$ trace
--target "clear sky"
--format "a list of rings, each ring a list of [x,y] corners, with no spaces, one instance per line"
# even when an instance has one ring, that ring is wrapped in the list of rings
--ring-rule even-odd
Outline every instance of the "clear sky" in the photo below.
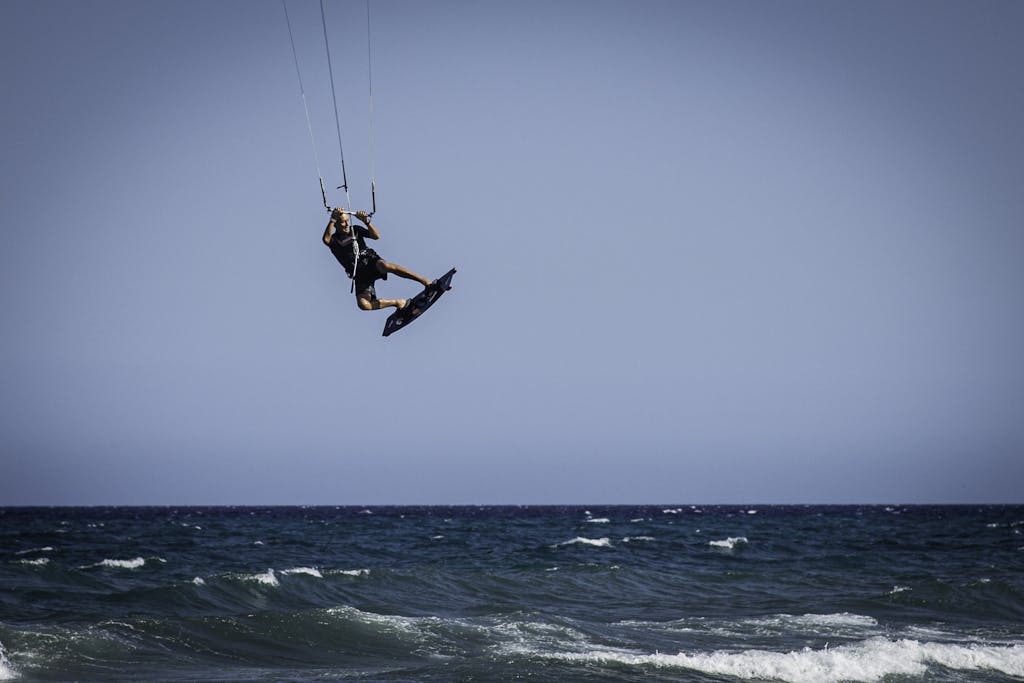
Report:
[[[371,0],[375,165],[381,256],[433,277],[458,266],[454,290],[412,327],[382,339],[385,312],[358,311],[343,272],[320,240],[325,220],[281,2],[7,0],[0,4],[0,229],[0,504],[160,504],[1018,502],[1024,501],[1024,40],[1024,4],[1018,1],[684,2],[581,0]],[[365,2],[329,0],[326,7],[354,209],[368,206],[371,167]],[[341,181],[318,3],[289,2],[322,167],[332,188]],[[415,285],[393,278],[377,287],[383,297],[411,296]]]

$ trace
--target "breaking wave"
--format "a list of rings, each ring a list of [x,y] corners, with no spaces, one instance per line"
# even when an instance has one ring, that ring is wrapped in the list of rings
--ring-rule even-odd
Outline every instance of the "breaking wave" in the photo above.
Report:
[[[745,680],[780,680],[789,683],[837,683],[848,681],[863,683],[877,683],[889,676],[925,676],[934,666],[956,671],[990,670],[1016,677],[1024,676],[1024,645],[996,645],[924,643],[913,640],[890,640],[878,637],[858,643],[829,648],[779,652],[763,650],[723,651],[670,654],[641,654],[613,649],[548,654],[549,658],[585,663],[687,669],[709,674],[730,676]]]
[[[140,556],[129,560],[113,559],[106,559],[91,565],[85,565],[81,569],[89,569],[99,567],[123,569],[128,569],[132,570],[140,568],[146,564],[146,560]]]
[[[583,537],[577,537],[554,545],[556,547],[575,545],[587,545],[597,547],[611,547],[611,543],[610,539],[606,537],[595,539]]]
[[[735,549],[740,544],[747,544],[749,540],[745,537],[730,537],[723,540],[713,540],[708,543],[709,546],[731,550]]]

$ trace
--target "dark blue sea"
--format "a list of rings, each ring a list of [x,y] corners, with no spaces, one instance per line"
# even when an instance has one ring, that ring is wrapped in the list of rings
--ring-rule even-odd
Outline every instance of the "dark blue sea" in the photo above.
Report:
[[[506,681],[791,681],[1019,681],[1024,679],[1024,507],[662,506],[635,507],[0,508],[0,680],[163,681]]]

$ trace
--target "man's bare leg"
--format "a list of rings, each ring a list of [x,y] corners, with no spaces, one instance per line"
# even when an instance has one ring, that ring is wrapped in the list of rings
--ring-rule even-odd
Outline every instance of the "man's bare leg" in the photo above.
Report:
[[[401,277],[419,282],[425,287],[429,286],[432,282],[419,275],[399,265],[393,263],[381,261],[381,267],[388,273],[392,273]]]
[[[402,308],[406,303],[408,299],[377,299],[372,301],[364,297],[359,297],[357,301],[358,307],[362,310],[378,310],[389,307]]]

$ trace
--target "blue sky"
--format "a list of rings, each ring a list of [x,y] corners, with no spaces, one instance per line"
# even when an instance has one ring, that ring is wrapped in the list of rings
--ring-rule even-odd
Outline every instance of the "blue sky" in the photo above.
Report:
[[[1024,127],[1021,2],[692,2],[372,0],[375,170],[381,255],[432,278],[458,266],[455,289],[415,325],[385,340],[380,335],[386,313],[358,311],[343,273],[320,240],[325,220],[281,2],[8,2],[0,5],[2,229],[0,256],[0,504],[247,504],[752,502],[1021,502],[1024,437]],[[368,206],[370,168],[365,2],[328,1],[327,12],[353,209]],[[341,180],[318,3],[292,0],[289,5],[322,167],[332,188]],[[377,288],[382,296],[410,296],[414,284],[392,279]]]

